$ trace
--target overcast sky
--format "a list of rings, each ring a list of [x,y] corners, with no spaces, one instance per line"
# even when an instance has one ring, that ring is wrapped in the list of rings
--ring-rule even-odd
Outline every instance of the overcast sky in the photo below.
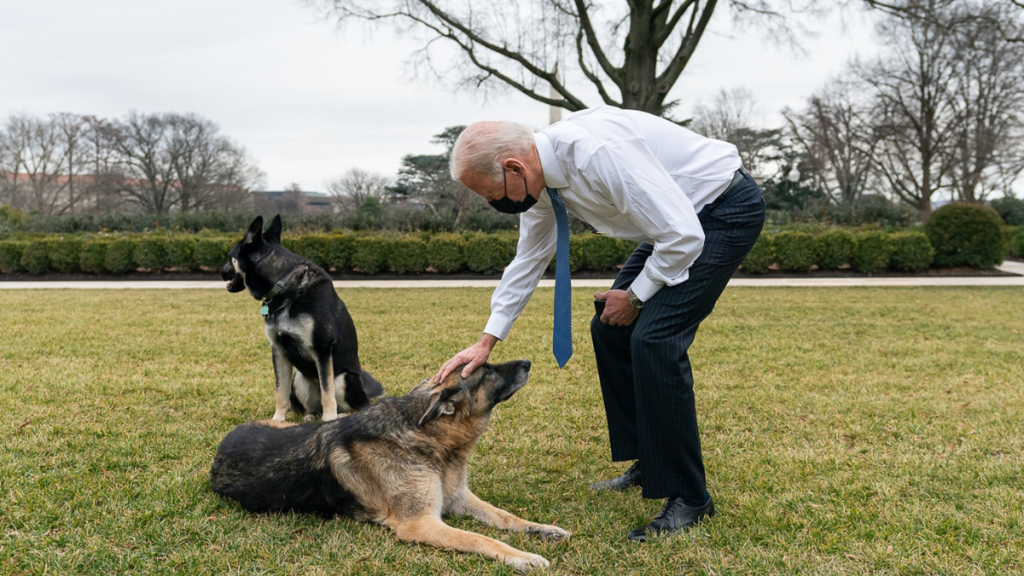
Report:
[[[539,128],[547,123],[548,107],[515,93],[486,100],[467,93],[453,94],[438,86],[411,79],[405,70],[406,57],[418,46],[382,31],[369,36],[355,26],[340,33],[298,0],[55,0],[31,2],[4,0],[0,12],[0,53],[5,55],[0,91],[0,114],[71,112],[113,118],[134,110],[142,112],[194,112],[219,124],[222,132],[246,147],[266,173],[268,189],[280,189],[294,181],[307,190],[324,190],[324,182],[356,166],[393,177],[404,154],[440,152],[429,138],[446,127],[487,119],[515,120]],[[682,100],[678,115],[685,118],[695,102],[709,101],[719,89],[745,86],[754,92],[768,124],[780,122],[778,111],[786,105],[798,107],[855,53],[873,53],[872,25],[864,16],[811,24],[821,34],[804,42],[809,54],[805,59],[769,45],[753,30],[731,31],[724,7],[671,96]]]

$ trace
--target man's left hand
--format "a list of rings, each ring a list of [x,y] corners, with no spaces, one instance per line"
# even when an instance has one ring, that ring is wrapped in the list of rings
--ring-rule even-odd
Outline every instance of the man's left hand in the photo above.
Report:
[[[631,305],[624,290],[611,290],[603,293],[595,293],[594,298],[600,300],[605,300],[606,304],[603,312],[600,318],[601,322],[615,326],[629,326],[637,317],[640,311]]]

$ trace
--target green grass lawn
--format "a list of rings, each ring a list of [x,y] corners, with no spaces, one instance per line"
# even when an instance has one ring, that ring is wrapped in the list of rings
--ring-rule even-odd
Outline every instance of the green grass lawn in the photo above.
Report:
[[[484,527],[464,517],[450,521],[551,559],[555,574],[780,574],[1024,574],[1024,292],[1020,288],[862,289],[731,288],[703,327],[692,350],[709,485],[719,513],[712,521],[684,535],[643,545],[627,542],[625,533],[652,518],[661,502],[641,500],[639,492],[594,494],[585,486],[626,468],[608,460],[605,422],[589,336],[590,290],[575,290],[575,357],[560,372],[550,354],[551,290],[540,290],[493,361],[530,358],[534,365],[530,384],[498,409],[470,464],[470,486],[483,498],[530,520],[562,526],[575,534],[569,542],[553,544]],[[256,301],[218,291],[0,291],[0,574],[510,574],[512,569],[478,557],[399,542],[382,526],[293,515],[252,515],[209,491],[208,473],[218,442],[235,424],[273,415],[273,375]],[[359,330],[363,363],[394,394],[402,394],[477,337],[487,317],[489,289],[351,289],[343,292]]]

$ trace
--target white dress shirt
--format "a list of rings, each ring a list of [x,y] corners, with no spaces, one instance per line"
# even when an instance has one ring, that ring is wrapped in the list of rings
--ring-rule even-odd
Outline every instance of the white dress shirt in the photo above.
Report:
[[[652,244],[654,249],[643,270],[632,283],[633,291],[641,301],[648,301],[661,287],[680,284],[688,278],[688,269],[701,252],[705,237],[696,213],[726,190],[741,162],[735,145],[701,136],[670,121],[646,113],[603,106],[578,112],[534,134],[547,186],[558,190],[568,212],[593,226],[600,234]],[[556,224],[548,194],[543,190],[536,204],[520,216],[520,235],[515,258],[505,270],[491,301],[491,314],[484,331],[503,341],[528,301],[556,250]]]

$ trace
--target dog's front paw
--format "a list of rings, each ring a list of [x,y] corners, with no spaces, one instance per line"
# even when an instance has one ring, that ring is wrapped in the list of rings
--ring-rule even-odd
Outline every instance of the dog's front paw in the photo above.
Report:
[[[521,556],[513,557],[506,561],[518,572],[523,573],[528,572],[534,569],[548,569],[551,563],[546,559],[538,555],[523,552]]]
[[[303,417],[302,422],[305,423],[315,423],[317,419],[316,415],[311,414],[307,414]]]
[[[284,422],[286,419],[287,412],[283,412],[275,412],[274,416],[271,418],[273,419],[271,420]]]
[[[530,527],[525,532],[528,534],[534,535],[544,540],[557,541],[567,540],[571,535],[571,533],[563,529],[553,525],[543,525],[539,524]]]
[[[339,418],[339,416],[337,413],[331,414],[324,413],[322,416],[322,420],[323,422],[327,422],[335,420]]]

